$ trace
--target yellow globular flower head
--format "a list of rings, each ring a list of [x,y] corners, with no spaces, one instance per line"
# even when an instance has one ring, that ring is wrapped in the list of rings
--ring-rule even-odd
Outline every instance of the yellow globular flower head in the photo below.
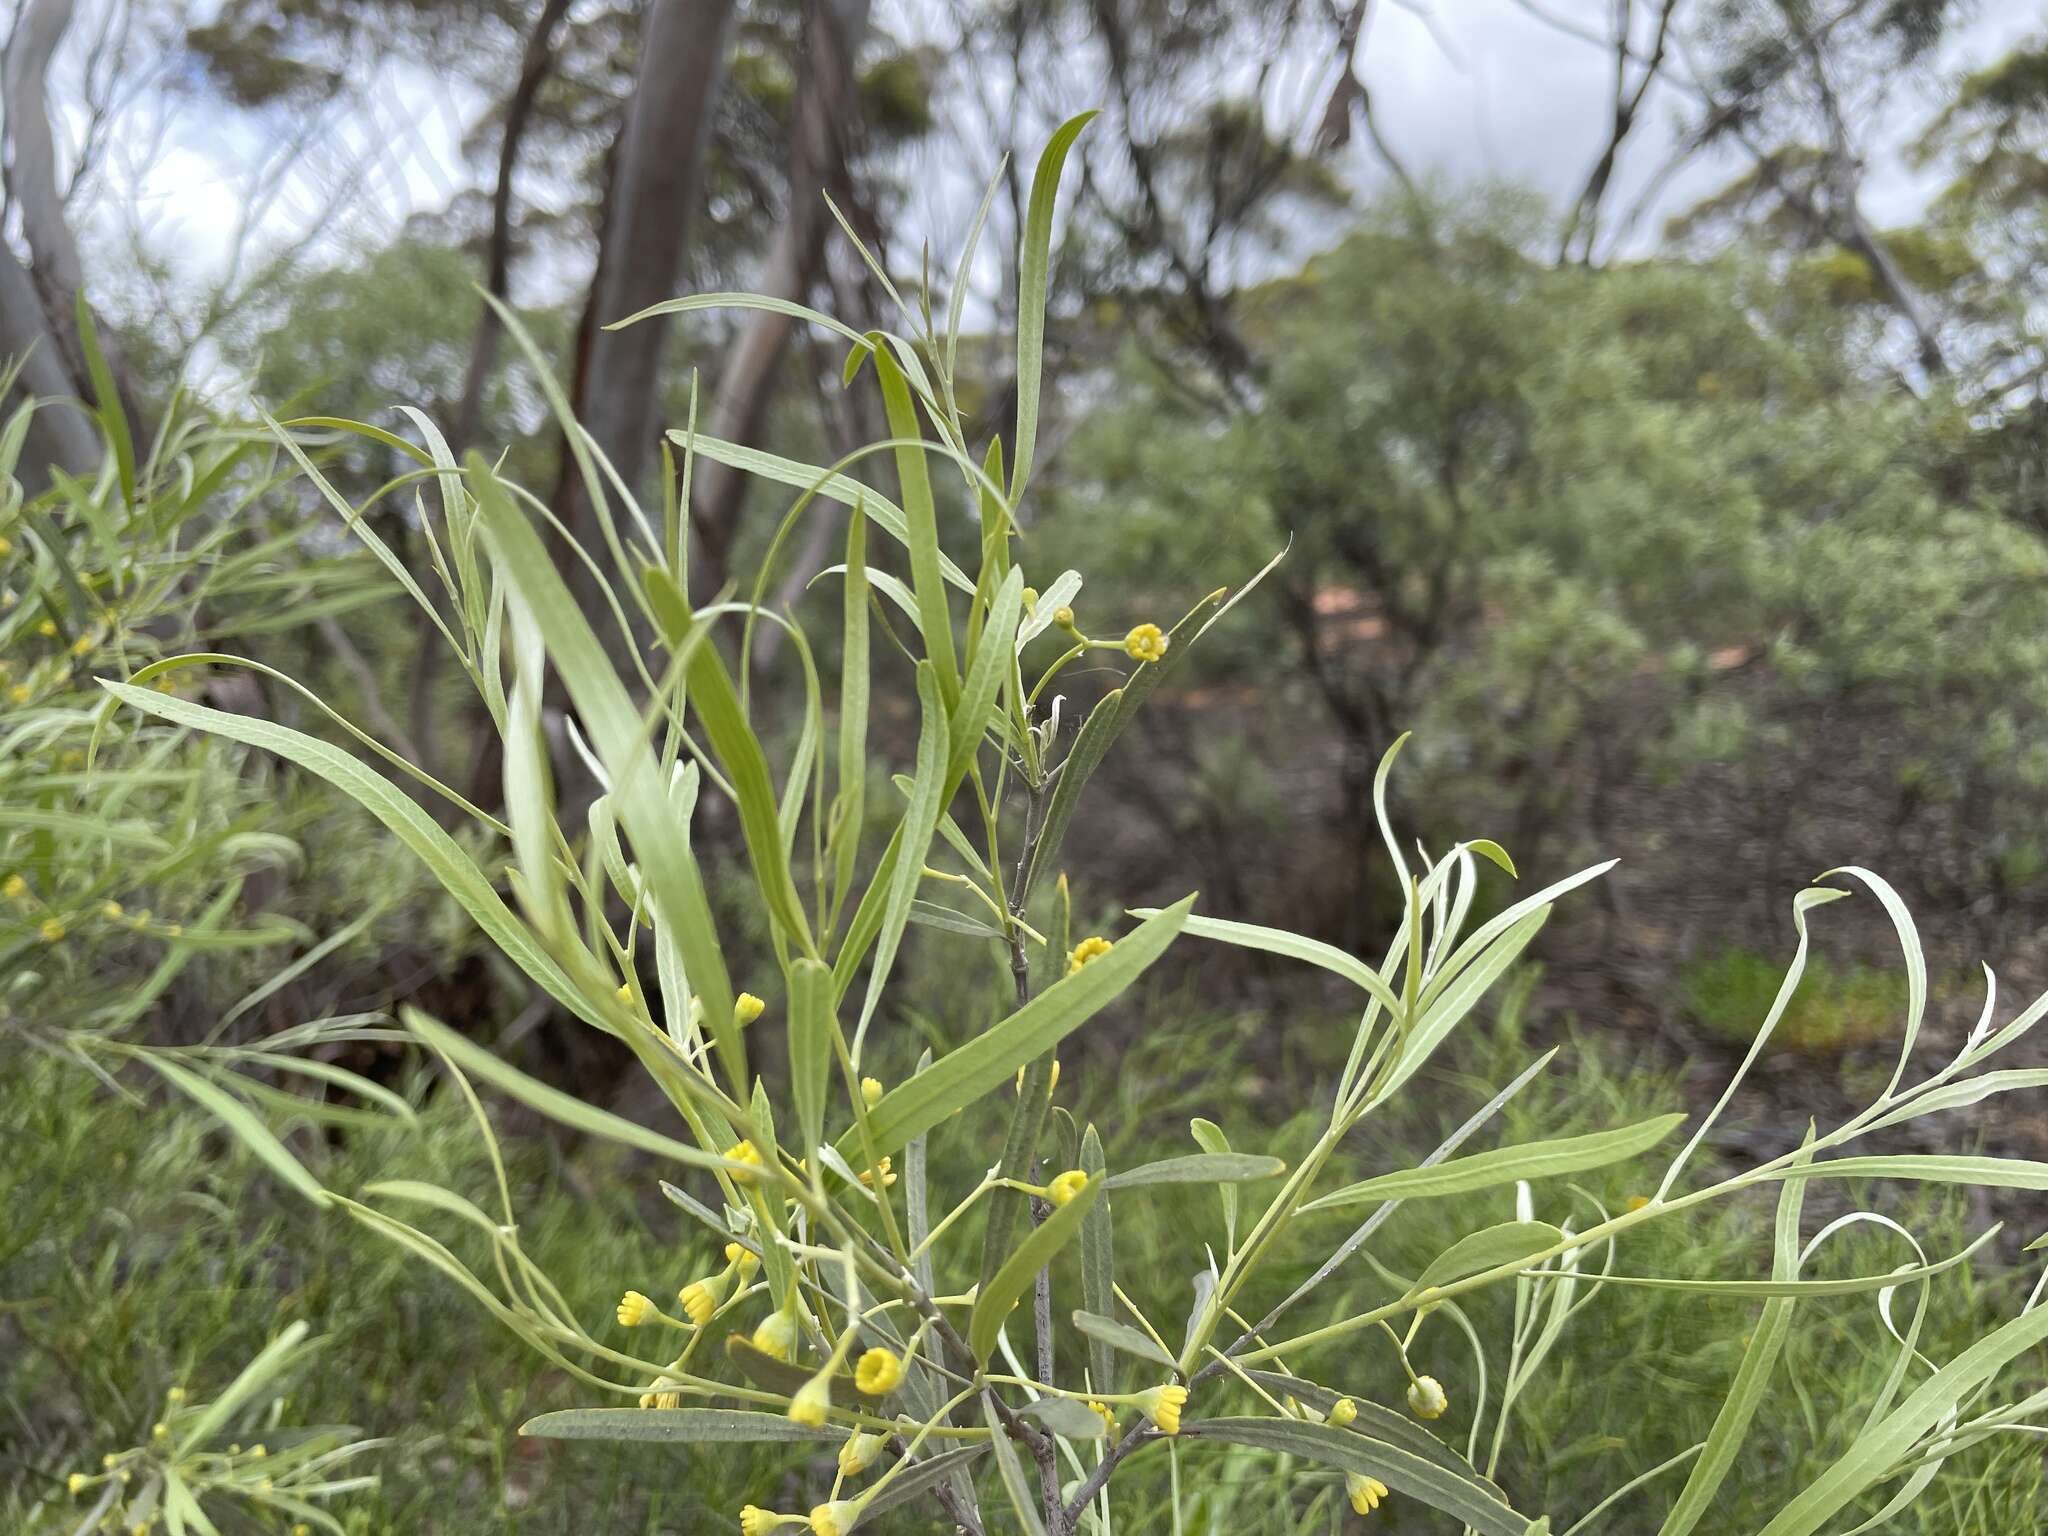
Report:
[[[862,1501],[837,1500],[814,1507],[808,1518],[813,1536],[847,1536],[859,1519],[862,1509]]]
[[[110,920],[118,920],[125,914],[120,902],[110,900],[103,903],[101,909],[101,915]]]
[[[167,1390],[166,1399],[170,1405],[175,1406],[183,1404],[187,1399],[187,1390],[182,1386],[175,1385]]]
[[[885,1092],[884,1085],[875,1077],[863,1077],[860,1082],[860,1089],[864,1106],[871,1109],[881,1100]]]
[[[740,1511],[740,1527],[742,1536],[765,1536],[786,1524],[801,1523],[802,1517],[783,1514],[748,1504]]]
[[[873,1347],[864,1353],[856,1366],[855,1377],[856,1385],[863,1394],[875,1397],[884,1396],[895,1389],[902,1379],[903,1369],[902,1361],[895,1353],[885,1347]]]
[[[1099,1400],[1090,1399],[1085,1406],[1102,1418],[1107,1433],[1112,1436],[1116,1433],[1117,1423],[1114,1411],[1109,1405]]]
[[[1442,1416],[1448,1405],[1447,1393],[1435,1378],[1426,1375],[1415,1378],[1407,1390],[1407,1402],[1411,1412],[1421,1419],[1434,1420]]]
[[[1075,617],[1072,607],[1063,605],[1055,609],[1053,616],[1053,624],[1062,630],[1071,631],[1075,630]]]
[[[813,1428],[821,1426],[825,1421],[831,1402],[829,1369],[810,1377],[794,1396],[787,1412],[788,1417],[797,1423]]]
[[[724,1150],[722,1155],[727,1161],[750,1165],[757,1170],[764,1166],[764,1160],[751,1141],[743,1140]],[[751,1172],[735,1172],[731,1175],[737,1184],[748,1185],[758,1182],[758,1175]]]
[[[9,691],[10,700],[17,704],[26,704],[33,698],[34,690],[28,683],[14,685]]]
[[[1338,1427],[1346,1427],[1357,1419],[1357,1406],[1349,1397],[1337,1399],[1327,1414],[1327,1422]]]
[[[637,1328],[658,1315],[659,1310],[648,1296],[630,1289],[622,1297],[616,1308],[617,1321],[624,1327]]]
[[[94,648],[95,643],[90,636],[82,636],[72,644],[71,648],[74,655],[81,657],[89,655]]]
[[[1387,1486],[1374,1478],[1356,1473],[1346,1473],[1346,1491],[1351,1506],[1356,1513],[1363,1515],[1372,1512],[1389,1493]]]
[[[47,618],[37,624],[37,633],[44,638],[55,638],[59,632],[55,621]]]
[[[886,1443],[885,1437],[880,1434],[862,1431],[852,1435],[841,1445],[837,1462],[839,1473],[845,1477],[855,1477],[865,1472],[879,1456]]]
[[[1163,659],[1168,649],[1170,638],[1154,623],[1143,623],[1130,630],[1124,638],[1123,645],[1126,652],[1132,659],[1145,663],[1155,663]]]
[[[743,1276],[749,1273],[759,1262],[759,1258],[754,1252],[735,1241],[727,1244],[723,1250],[728,1263],[736,1267],[739,1273]]]
[[[39,926],[38,932],[43,940],[53,944],[61,941],[65,938],[67,930],[62,921],[53,917],[44,920]]]
[[[152,1426],[151,1435],[154,1440],[162,1441],[170,1439],[171,1430],[167,1423],[159,1421]]]
[[[778,1311],[765,1318],[754,1330],[751,1339],[754,1348],[778,1360],[787,1361],[793,1358],[797,1337],[796,1319],[787,1312]]]
[[[1099,935],[1085,938],[1070,952],[1068,970],[1070,975],[1079,971],[1089,962],[1110,952],[1113,946],[1112,941]]]
[[[766,1007],[765,1002],[759,997],[747,992],[741,992],[736,1000],[734,1008],[734,1021],[736,1025],[743,1028],[749,1025],[762,1015]]]
[[[302,1521],[291,1526],[291,1536],[311,1536],[311,1527]]]
[[[898,1181],[898,1177],[892,1170],[892,1158],[885,1155],[872,1168],[862,1171],[859,1176],[861,1184],[872,1189],[874,1185],[876,1171],[881,1174],[883,1188],[891,1187]]]
[[[74,1497],[88,1486],[90,1480],[85,1473],[73,1472],[67,1477],[67,1490]]]
[[[17,872],[8,876],[0,886],[0,893],[11,899],[18,900],[27,894],[28,886],[24,877]]]
[[[1171,1383],[1137,1394],[1135,1401],[1138,1407],[1162,1432],[1170,1436],[1179,1434],[1181,1412],[1190,1394],[1185,1386]]]
[[[12,542],[4,536],[0,536],[0,560],[12,553]]]
[[[1053,1179],[1047,1187],[1047,1198],[1056,1206],[1065,1206],[1085,1188],[1088,1182],[1088,1175],[1083,1169],[1073,1169],[1062,1173]]]

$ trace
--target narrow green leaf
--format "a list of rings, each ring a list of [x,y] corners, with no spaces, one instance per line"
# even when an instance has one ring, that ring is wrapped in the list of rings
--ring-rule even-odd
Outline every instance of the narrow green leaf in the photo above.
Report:
[[[1051,1097],[1051,1052],[1035,1057],[1023,1070],[1003,1151],[995,1171],[1000,1178],[1020,1180],[1030,1178]],[[1012,1249],[1017,1227],[1028,1207],[1028,1197],[1017,1190],[998,1189],[990,1193],[979,1281],[985,1287]]]
[[[835,1426],[805,1427],[785,1415],[730,1409],[609,1408],[564,1410],[537,1415],[520,1426],[520,1435],[540,1438],[699,1444],[807,1442],[837,1442],[846,1439],[846,1431]]]
[[[979,1292],[969,1321],[968,1344],[977,1361],[985,1362],[993,1351],[997,1337],[1012,1308],[1033,1283],[1036,1276],[1078,1232],[1090,1206],[1102,1195],[1102,1182],[1092,1178],[1063,1205],[1056,1207],[1044,1222],[1031,1231]]]
[[[990,1432],[989,1443],[993,1451],[1002,1485],[1023,1536],[1045,1536],[1045,1527],[1036,1506],[1036,1497],[1006,1427],[997,1413],[991,1394],[983,1391],[983,1415]]]
[[[260,1119],[237,1098],[213,1082],[154,1051],[137,1052],[143,1062],[220,1121],[284,1182],[318,1207],[329,1203],[329,1194]]]
[[[1305,1204],[1303,1212],[1340,1208],[1384,1200],[1428,1199],[1468,1193],[1508,1184],[1586,1171],[1636,1157],[1664,1140],[1687,1117],[1673,1113],[1611,1131],[1512,1146],[1434,1165],[1392,1172],[1356,1183]]]
[[[400,1010],[404,1025],[433,1049],[453,1061],[467,1073],[491,1085],[552,1120],[576,1130],[692,1166],[741,1174],[757,1171],[680,1142],[534,1079],[470,1040],[414,1008],[406,1007]]]
[[[1043,367],[1045,316],[1050,273],[1052,225],[1059,184],[1069,150],[1097,113],[1089,110],[1061,124],[1048,141],[1036,166],[1023,230],[1020,235],[1017,334],[1015,461],[1009,499],[1013,505],[1020,502],[1033,469]]]
[[[875,349],[876,368],[892,436],[898,440],[895,457],[904,505],[913,589],[916,595],[926,656],[935,667],[943,698],[950,709],[959,699],[960,677],[949,608],[941,568],[941,553],[927,459],[918,441],[921,426],[901,369],[887,348],[878,344]]]
[[[1325,969],[1353,983],[1379,1002],[1396,1019],[1402,1016],[1400,999],[1369,965],[1337,947],[1280,929],[1220,919],[1192,916],[1185,929],[1188,935],[1301,961]]]
[[[1190,1121],[1190,1132],[1194,1139],[1210,1154],[1227,1155],[1231,1151],[1227,1136],[1216,1122],[1197,1117]],[[1236,1231],[1238,1208],[1238,1192],[1230,1182],[1218,1180],[1218,1193],[1225,1225],[1226,1247],[1234,1251],[1236,1244]]]
[[[2014,1189],[2048,1190],[2048,1162],[1985,1156],[1931,1154],[1925,1155],[1867,1156],[1847,1157],[1781,1168],[1769,1176],[1777,1179],[1798,1180],[1826,1178],[1878,1178]]]
[[[1268,1156],[1225,1152],[1188,1155],[1159,1161],[1120,1171],[1107,1180],[1106,1187],[1112,1191],[1150,1185],[1200,1183],[1235,1184],[1274,1177],[1286,1171],[1285,1160]]]
[[[1408,1028],[1395,1064],[1373,1096],[1372,1104],[1387,1102],[1425,1062],[1520,954],[1548,919],[1550,907],[1539,906],[1518,920],[1430,1003],[1420,1007],[1420,1015]]]
[[[898,832],[895,861],[879,867],[873,880],[878,888],[887,883],[868,986],[851,1047],[858,1063],[866,1031],[883,996],[922,876],[923,865],[945,801],[948,736],[947,712],[939,675],[928,661],[917,667],[917,687],[921,712],[916,768],[911,796]]]
[[[911,1138],[945,1121],[955,1110],[976,1101],[1014,1076],[1018,1068],[1044,1053],[1118,997],[1159,957],[1179,932],[1194,899],[1192,895],[1145,922],[1115,943],[1112,949],[1050,987],[1001,1022],[889,1091],[870,1111],[869,1123],[877,1155],[896,1152]],[[840,1140],[839,1151],[850,1158],[859,1155],[857,1139],[850,1134]]]
[[[1114,1309],[1115,1279],[1112,1204],[1105,1181],[1105,1195],[1094,1203],[1083,1223],[1080,1252],[1083,1306],[1091,1314],[1108,1317]],[[1089,1337],[1090,1380],[1095,1391],[1103,1392],[1115,1389],[1114,1361],[1108,1342]],[[1090,1122],[1080,1139],[1079,1166],[1091,1179],[1102,1177],[1106,1170],[1105,1155],[1095,1126]]]
[[[1566,1235],[1558,1228],[1544,1222],[1506,1222],[1469,1234],[1455,1242],[1426,1267],[1409,1295],[1414,1298],[1429,1290],[1524,1259],[1532,1259],[1566,1241]]]
[[[691,646],[691,633],[697,624],[683,591],[659,567],[649,566],[642,571],[643,584],[667,645],[678,655],[688,648],[687,697],[736,796],[743,834],[759,888],[772,918],[805,954],[815,954],[814,942],[788,864],[773,780],[764,751],[745,714],[723,658],[709,638]]]
[[[1072,1315],[1073,1326],[1092,1341],[1171,1370],[1177,1366],[1174,1357],[1141,1330],[1116,1321],[1107,1315],[1087,1310],[1077,1310]],[[1098,1390],[1109,1390],[1106,1380],[1095,1383]]]
[[[827,1092],[832,1060],[833,996],[829,969],[818,961],[801,957],[791,966],[787,1014],[791,1079],[804,1157],[815,1158],[823,1133]]]

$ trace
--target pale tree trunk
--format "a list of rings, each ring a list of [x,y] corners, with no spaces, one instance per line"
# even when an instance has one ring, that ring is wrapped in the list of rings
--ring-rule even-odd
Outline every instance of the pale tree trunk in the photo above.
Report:
[[[792,302],[805,302],[817,280],[832,220],[825,198],[829,194],[845,211],[852,203],[851,165],[860,129],[860,107],[854,61],[868,22],[869,0],[805,0],[792,119],[789,201],[757,287],[761,293]],[[720,376],[708,433],[731,442],[751,443],[763,429],[780,364],[797,326],[792,317],[763,310],[749,312]],[[694,478],[691,517],[699,543],[692,580],[704,593],[716,590],[727,576],[745,488],[745,476],[720,465],[699,461]]]
[[[733,12],[733,0],[652,0],[643,26],[637,82],[613,153],[603,235],[586,318],[589,324],[574,397],[580,421],[626,484],[639,492],[656,445],[659,361],[667,329],[666,319],[653,319],[613,332],[602,328],[673,295],[679,280],[689,218],[701,195],[702,166]],[[557,503],[567,525],[594,552],[603,545],[580,477],[566,467]],[[565,568],[587,611],[598,612],[599,599],[589,574],[573,561]]]
[[[46,83],[52,58],[72,24],[75,0],[27,0],[7,45],[0,86],[5,122],[5,184],[19,215],[29,265],[7,258],[0,280],[0,345],[8,356],[29,359],[17,386],[40,397],[89,394],[76,317],[83,277],[79,250],[65,216]],[[46,476],[51,464],[81,470],[99,457],[96,437],[65,407],[38,412],[38,437],[23,468]],[[101,334],[101,348],[112,368],[133,435],[146,441],[149,432],[111,337]]]

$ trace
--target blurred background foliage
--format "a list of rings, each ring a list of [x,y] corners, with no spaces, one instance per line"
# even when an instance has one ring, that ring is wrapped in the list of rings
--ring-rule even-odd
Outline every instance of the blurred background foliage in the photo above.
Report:
[[[1697,1104],[1747,1042],[1782,972],[1791,893],[1849,859],[1885,872],[1919,913],[1936,975],[1937,1042],[1975,1017],[1980,954],[2021,994],[2048,986],[2048,352],[2048,35],[1959,0],[1665,0],[1499,7],[1494,21],[1608,69],[1565,173],[1536,189],[1432,162],[1390,108],[1413,52],[1377,62],[1414,6],[956,0],[909,8],[844,0],[20,0],[6,46],[0,328],[10,403],[68,400],[10,418],[0,530],[0,1118],[13,1154],[0,1169],[0,1524],[64,1530],[63,1473],[143,1434],[166,1386],[224,1382],[290,1317],[328,1339],[291,1393],[308,1420],[421,1430],[345,1510],[352,1531],[688,1531],[731,1504],[725,1470],[670,1456],[519,1443],[513,1426],[568,1392],[433,1279],[293,1206],[240,1196],[253,1168],[137,1073],[95,1078],[77,1035],[233,1052],[294,1023],[418,1003],[580,1093],[616,1099],[623,1061],[526,994],[400,854],[328,791],[274,761],[101,710],[94,682],[189,649],[233,654],[306,680],[355,724],[488,806],[501,771],[437,644],[255,416],[348,417],[487,449],[577,528],[581,509],[531,360],[500,344],[477,285],[510,302],[624,476],[654,490],[660,429],[687,423],[814,463],[881,435],[880,413],[822,333],[757,314],[602,329],[660,297],[752,287],[870,324],[892,310],[825,203],[881,250],[896,288],[937,308],[990,176],[989,235],[965,296],[964,407],[991,429],[1011,408],[1007,309],[1030,150],[1068,112],[1098,105],[1055,257],[1050,389],[1025,555],[1035,576],[1082,569],[1079,624],[1112,635],[1290,553],[1105,765],[1068,852],[1080,921],[1200,887],[1206,909],[1376,952],[1399,917],[1369,809],[1372,766],[1409,729],[1396,815],[1426,841],[1493,835],[1538,877],[1618,854],[1621,867],[1552,924],[1492,1039],[1434,1072],[1429,1105],[1356,1152],[1361,1171],[1416,1155],[1547,1043],[1571,1064],[1506,1118],[1500,1139]],[[1112,1162],[1177,1150],[1188,1115],[1285,1138],[1329,1063],[1339,998],[1317,978],[1206,946],[1069,1060],[1062,1097],[1114,1133]],[[1509,1485],[1565,1509],[1698,1438],[1731,1366],[1696,1307],[1631,1290],[1564,1349],[1505,1461]],[[1835,908],[1786,1027],[1718,1150],[1737,1160],[1880,1075],[1900,989],[1871,916]],[[639,1168],[514,1122],[529,1241],[581,1306],[686,1277],[696,1259]],[[391,1051],[338,1060],[417,1106],[419,1129],[391,1145],[349,1120],[345,1092],[293,1137],[352,1177],[484,1178],[475,1132]],[[1747,1455],[1825,1455],[1840,1406],[1883,1373],[1851,1327],[1810,1324]],[[999,958],[930,934],[909,957],[901,1059],[966,1037],[1000,1009]],[[424,519],[402,455],[309,422],[294,429],[334,488],[426,581]],[[2019,1444],[1952,1463],[1914,1529],[2002,1536],[2043,1523],[2040,1459]],[[700,462],[687,502],[701,595],[754,572],[783,499]],[[1269,1528],[1274,1508],[1326,1522],[1330,1489],[1253,1459],[1205,1493],[1190,1530]],[[165,679],[194,697],[361,745],[271,674],[219,665]],[[1765,1215],[1739,1207],[1637,1268],[1704,1275],[1764,1246]],[[1119,1227],[1172,1313],[1196,1214],[1163,1202]],[[2015,1299],[1998,1267],[1945,1277],[1929,1330],[1962,1339]],[[775,600],[799,605],[836,546],[820,536],[772,572]],[[2048,1126],[2019,1113],[1970,1128],[1997,1150],[2041,1156]],[[768,723],[796,674],[769,637],[751,686]],[[1938,1239],[1994,1214],[1968,1191],[1922,1216]],[[809,1487],[817,1469],[762,1460],[749,1487]],[[1752,1530],[1768,1511],[1730,1505],[1713,1530]],[[445,1524],[452,1489],[493,1523]],[[1403,1218],[1384,1258],[1429,1247]],[[765,947],[734,900],[721,931]],[[876,720],[900,768],[908,719]],[[1100,684],[1068,672],[1068,719]],[[738,852],[707,806],[706,845]]]

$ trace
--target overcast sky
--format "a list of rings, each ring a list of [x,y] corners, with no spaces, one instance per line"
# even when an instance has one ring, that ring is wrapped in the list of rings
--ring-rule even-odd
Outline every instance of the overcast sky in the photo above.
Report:
[[[1611,55],[1534,18],[1515,0],[1420,0],[1382,0],[1373,6],[1362,58],[1379,118],[1396,153],[1420,177],[1451,182],[1498,176],[1527,183],[1562,201],[1574,195],[1605,138],[1612,101]],[[333,124],[328,166],[366,164],[366,181],[341,237],[369,244],[389,237],[412,212],[438,208],[479,173],[460,155],[460,135],[482,106],[465,88],[421,67],[393,59],[359,110]],[[150,135],[151,161],[134,204],[159,251],[172,252],[195,276],[218,269],[231,243],[251,172],[285,125],[187,108],[160,138]],[[1932,102],[1894,96],[1880,125],[1863,125],[1876,153],[1866,193],[1868,210],[1880,225],[1914,217],[1930,188],[1901,164],[1894,150],[1925,120]],[[1629,208],[1669,153],[1684,96],[1662,86],[1652,96],[1620,167],[1608,202],[1610,221]],[[2048,23],[2048,0],[1982,0],[1977,19],[1959,33],[1945,62],[1960,67],[1987,61]],[[1653,242],[1664,217],[1726,181],[1739,167],[1734,160],[1700,160],[1675,179],[1634,233],[1635,249]],[[1305,57],[1296,69],[1275,71],[1282,115],[1303,122],[1329,85],[1329,62]],[[261,226],[274,237],[288,237],[321,205],[321,179],[311,176],[281,188]],[[1551,11],[1601,33],[1611,12],[1610,0],[1539,0]],[[1349,171],[1367,187],[1383,176],[1361,134],[1354,142]],[[885,1],[877,15],[915,16],[920,0]],[[94,215],[109,229],[119,210],[102,206]]]

